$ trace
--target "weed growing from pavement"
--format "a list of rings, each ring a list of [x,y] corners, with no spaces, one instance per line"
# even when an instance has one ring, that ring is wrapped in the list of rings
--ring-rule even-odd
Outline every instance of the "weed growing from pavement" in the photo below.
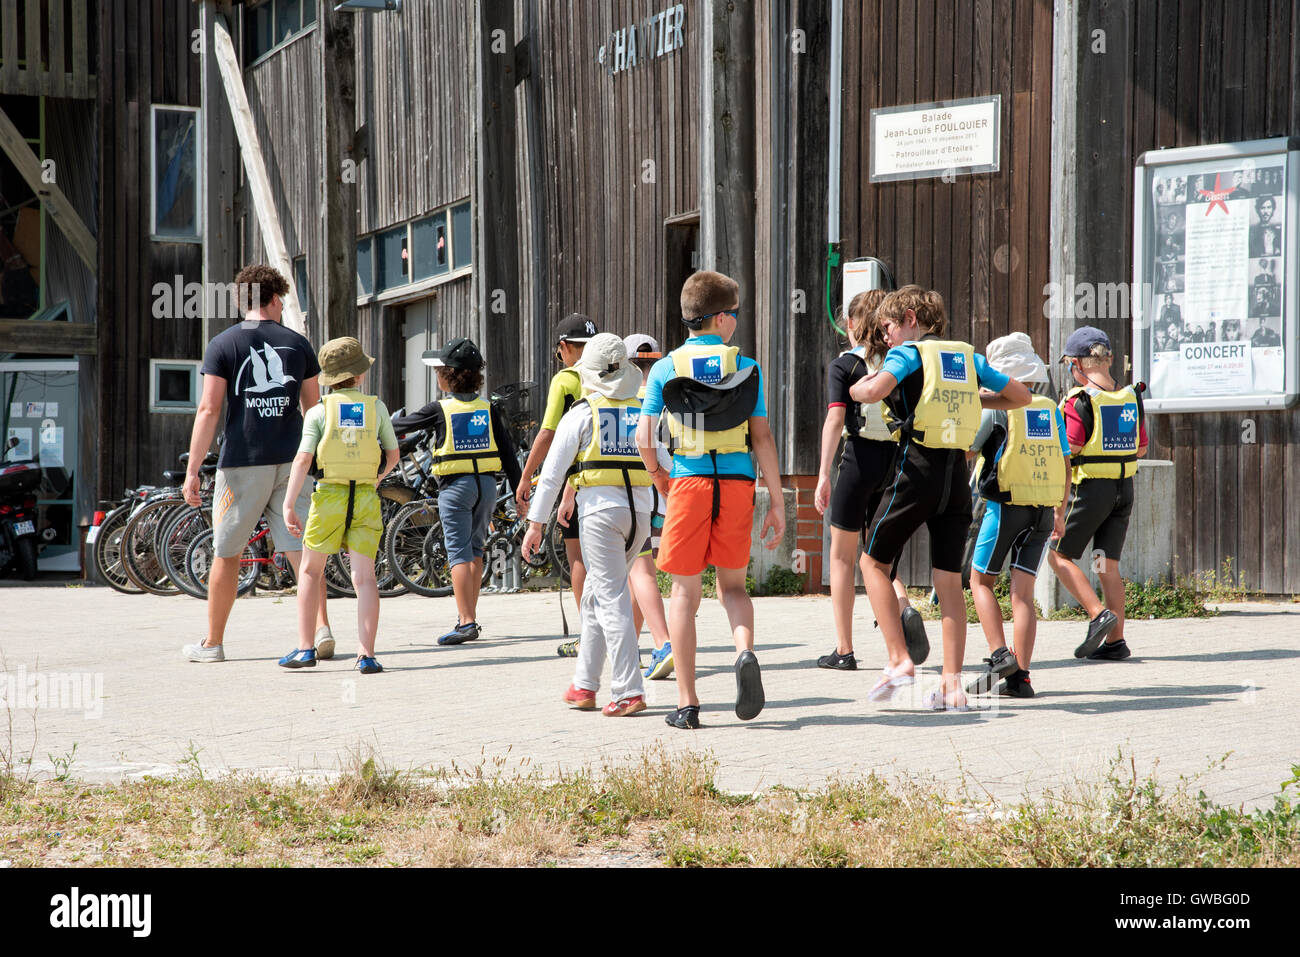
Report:
[[[621,863],[679,866],[1300,866],[1300,764],[1295,765],[1270,809],[1251,812],[1213,804],[1185,778],[1170,790],[1139,774],[1133,761],[1117,755],[1103,781],[1050,793],[1035,801],[1003,805],[960,788],[956,796],[921,782],[892,784],[877,776],[834,779],[815,791],[775,787],[752,795],[726,793],[715,784],[717,764],[707,756],[654,748],[629,761],[548,778],[534,771],[507,773],[503,760],[430,772],[394,770],[372,753],[345,756],[343,770],[331,784],[234,774],[217,777],[180,776],[93,786],[74,781],[18,781],[0,796],[0,849],[16,866],[99,865],[307,865],[546,866],[558,864]]]

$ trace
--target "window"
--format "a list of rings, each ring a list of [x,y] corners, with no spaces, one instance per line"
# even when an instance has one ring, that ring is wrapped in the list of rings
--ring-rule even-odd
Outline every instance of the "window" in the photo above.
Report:
[[[445,211],[415,222],[412,226],[412,234],[414,254],[412,280],[421,280],[448,272],[450,245],[447,232]]]
[[[150,411],[156,413],[193,413],[197,410],[199,397],[200,362],[185,360],[164,360],[150,359]]]
[[[373,239],[368,237],[358,241],[356,258],[357,266],[357,293],[359,297],[369,296],[374,291],[373,256]]]
[[[202,154],[200,115],[198,108],[178,106],[153,106],[152,111],[152,177],[151,182],[152,236],[157,241],[201,242],[200,187],[202,172],[200,161]]]
[[[276,49],[288,43],[314,25],[317,17],[317,0],[267,0],[255,6],[246,5],[244,19],[244,62],[247,67]]]
[[[358,297],[398,290],[413,283],[420,283],[469,269],[473,260],[471,210],[468,201],[453,207],[446,207],[420,219],[390,228],[358,241]]]
[[[378,253],[377,286],[378,291],[406,284],[411,280],[408,274],[408,226],[402,226],[382,233],[377,236]]]
[[[470,204],[466,202],[452,209],[452,222],[453,244],[456,269],[472,265],[472,248]]]
[[[293,259],[294,283],[300,308],[305,318],[309,314],[310,310],[310,292],[308,283],[306,255]]]

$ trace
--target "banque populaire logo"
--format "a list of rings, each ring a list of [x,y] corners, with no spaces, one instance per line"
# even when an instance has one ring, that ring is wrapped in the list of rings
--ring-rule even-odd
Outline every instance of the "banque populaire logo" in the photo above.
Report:
[[[962,382],[967,382],[967,368],[964,354],[959,353],[947,352],[940,352],[942,375],[943,380]]]

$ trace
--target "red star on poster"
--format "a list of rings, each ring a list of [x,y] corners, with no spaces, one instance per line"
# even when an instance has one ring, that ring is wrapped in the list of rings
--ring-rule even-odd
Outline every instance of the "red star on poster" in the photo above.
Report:
[[[1213,190],[1199,189],[1198,194],[1211,200],[1206,213],[1207,218],[1216,206],[1221,206],[1225,214],[1230,214],[1224,201],[1237,187],[1230,187],[1226,190],[1221,188],[1221,174],[1216,174],[1215,186]]]

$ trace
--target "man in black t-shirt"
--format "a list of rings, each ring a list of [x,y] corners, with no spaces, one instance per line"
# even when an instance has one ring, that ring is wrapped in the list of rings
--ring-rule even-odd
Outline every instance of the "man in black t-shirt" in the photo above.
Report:
[[[199,469],[213,439],[224,399],[226,406],[224,434],[212,504],[214,556],[208,590],[208,635],[202,643],[184,646],[183,653],[192,662],[224,661],[223,641],[226,622],[234,602],[241,555],[262,514],[266,516],[274,549],[285,553],[297,573],[302,544],[288,529],[280,510],[293,461],[302,435],[303,412],[319,402],[319,363],[307,338],[281,325],[281,315],[288,284],[281,274],[267,265],[251,265],[241,270],[235,280],[245,320],[217,335],[207,347],[202,368],[204,388],[192,431],[184,496],[190,506],[199,506]],[[318,658],[332,658],[333,646],[323,603],[318,615]],[[304,489],[295,510],[304,515],[310,508],[310,489]]]

